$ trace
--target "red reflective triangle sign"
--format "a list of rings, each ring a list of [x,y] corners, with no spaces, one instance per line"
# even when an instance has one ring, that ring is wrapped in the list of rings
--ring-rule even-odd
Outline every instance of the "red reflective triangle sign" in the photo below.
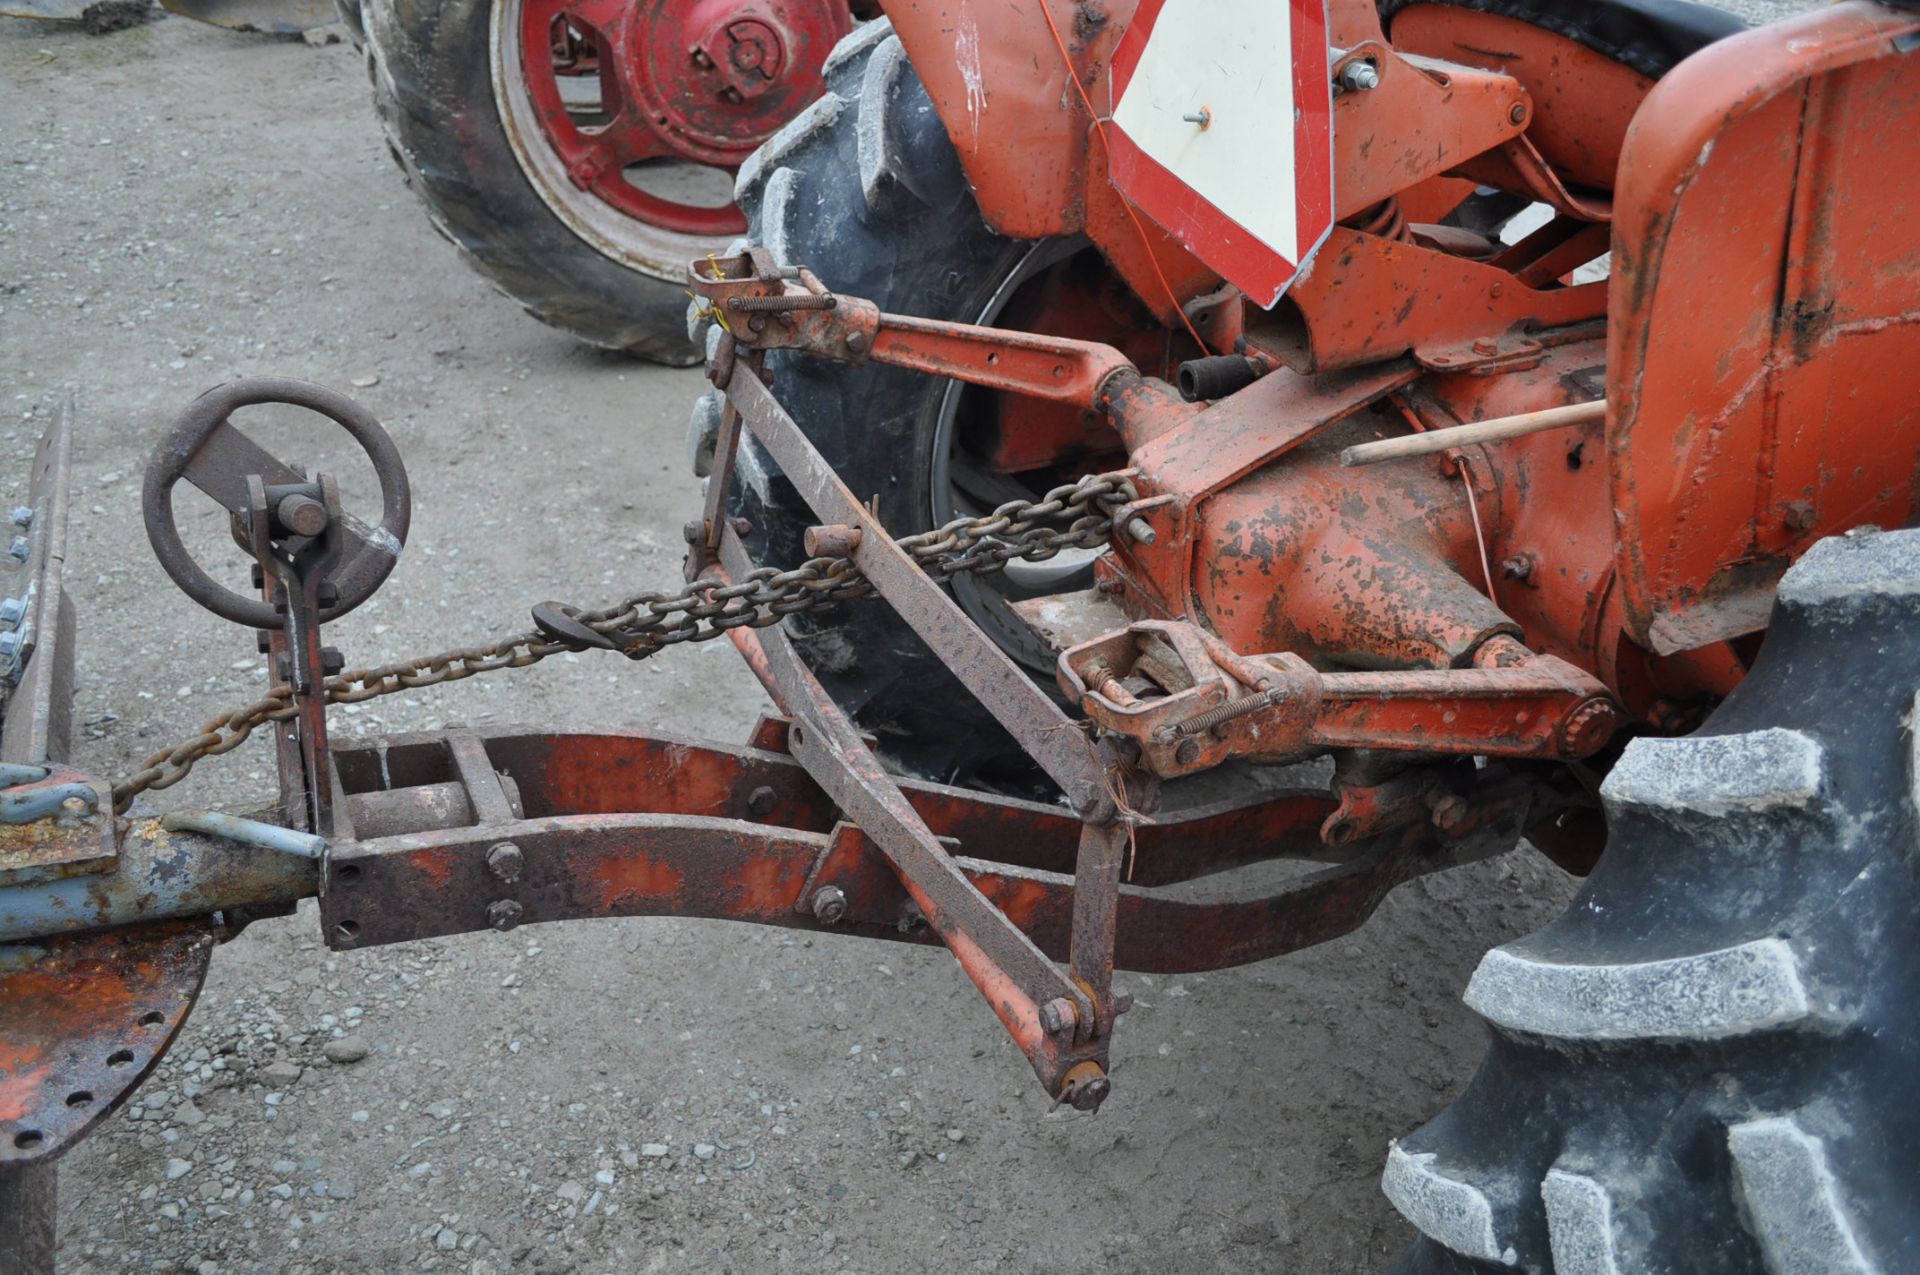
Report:
[[[1118,190],[1209,267],[1265,308],[1275,303],[1333,224],[1332,107],[1324,0],[1271,0],[1237,4],[1216,0],[1142,0],[1113,58],[1112,178]]]

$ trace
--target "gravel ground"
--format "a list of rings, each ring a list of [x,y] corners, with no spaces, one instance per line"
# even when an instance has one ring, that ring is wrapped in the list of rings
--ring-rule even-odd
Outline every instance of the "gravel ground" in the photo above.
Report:
[[[588,923],[334,955],[320,946],[313,912],[257,925],[222,950],[176,1050],[131,1105],[64,1161],[62,1256],[68,1272],[951,1270],[1375,1271],[1410,1237],[1375,1186],[1386,1141],[1437,1111],[1471,1074],[1484,1036],[1457,996],[1482,950],[1540,925],[1565,902],[1571,883],[1525,851],[1397,892],[1359,935],[1295,957],[1204,977],[1123,979],[1140,999],[1116,1039],[1116,1095],[1097,1117],[1053,1112],[957,967],[943,953],[671,919]],[[0,474],[23,474],[37,434],[67,394],[79,404],[70,585],[81,613],[78,764],[114,774],[263,684],[251,638],[189,604],[156,568],[139,525],[139,473],[155,437],[197,391],[238,374],[285,373],[349,387],[387,422],[411,465],[417,514],[406,558],[378,599],[330,631],[356,665],[522,627],[529,603],[554,596],[588,602],[678,577],[679,527],[698,505],[681,459],[682,425],[699,374],[640,366],[573,345],[489,290],[434,236],[383,150],[355,54],[165,20],[103,38],[0,19]],[[766,701],[727,647],[710,644],[637,666],[584,656],[339,712],[345,734],[552,719],[740,739]],[[252,744],[164,794],[158,805],[254,805],[272,782],[266,749]],[[269,447],[343,473],[350,506],[370,485],[326,440],[278,420],[262,432]],[[209,557],[225,553],[211,508],[183,497],[190,537]]]

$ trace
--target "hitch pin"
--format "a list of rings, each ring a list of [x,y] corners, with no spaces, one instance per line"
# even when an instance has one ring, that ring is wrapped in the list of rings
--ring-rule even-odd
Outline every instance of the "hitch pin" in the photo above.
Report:
[[[161,826],[165,831],[197,833],[309,859],[321,860],[329,847],[325,838],[279,826],[218,812],[174,812],[161,817]]]

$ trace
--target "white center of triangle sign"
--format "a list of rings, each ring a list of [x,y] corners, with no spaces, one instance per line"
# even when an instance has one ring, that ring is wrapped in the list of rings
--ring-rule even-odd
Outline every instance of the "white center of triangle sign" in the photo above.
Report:
[[[1120,192],[1211,268],[1264,308],[1273,305],[1333,225],[1332,108],[1324,0],[1142,0],[1112,64],[1114,98],[1111,177]]]

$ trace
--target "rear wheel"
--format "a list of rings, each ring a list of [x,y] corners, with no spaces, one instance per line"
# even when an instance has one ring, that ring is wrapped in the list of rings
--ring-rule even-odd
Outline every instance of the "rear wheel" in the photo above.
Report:
[[[591,342],[674,364],[695,360],[681,321],[687,261],[718,248],[746,225],[732,201],[731,173],[757,145],[817,95],[825,52],[854,24],[848,0],[375,0],[362,15],[376,108],[395,156],[441,231],[479,271],[538,318]]]
[[[1465,998],[1489,1022],[1494,1042],[1479,1074],[1454,1106],[1392,1149],[1383,1182],[1390,1199],[1424,1235],[1395,1268],[1401,1275],[1522,1270],[1540,1275],[1868,1273],[1920,1269],[1920,1176],[1912,1166],[1920,1115],[1910,1093],[1920,1050],[1920,531],[1866,532],[1820,542],[1784,578],[1766,644],[1750,676],[1696,736],[1634,741],[1603,787],[1612,844],[1566,914],[1543,931],[1487,955]]]
[[[899,44],[884,21],[864,25],[837,49],[828,67],[828,93],[773,139],[741,169],[737,194],[750,222],[749,237],[787,264],[807,264],[835,290],[872,299],[887,311],[1101,340],[1119,346],[1150,372],[1168,375],[1191,348],[1170,336],[1115,280],[1098,255],[1081,241],[1020,242],[1000,237],[985,226],[943,126]],[[770,356],[783,405],[858,497],[877,499],[880,516],[895,534],[906,534],[1047,490],[1058,482],[1123,461],[1118,439],[1102,420],[877,365],[850,367],[776,352]],[[1024,787],[1034,776],[1012,742],[889,608],[866,604],[787,622],[804,657],[838,701],[849,708],[896,765],[941,779]],[[1010,654],[1040,677],[1051,674],[1052,655],[1008,609],[1008,601],[1091,586],[1091,554],[1065,553],[1047,562],[1014,564],[1003,574],[954,581],[955,600]],[[734,506],[753,523],[756,554],[772,564],[802,560],[801,532],[816,519],[762,450],[744,447]],[[718,397],[708,394],[695,408],[691,432],[697,470],[702,468],[719,415]]]

